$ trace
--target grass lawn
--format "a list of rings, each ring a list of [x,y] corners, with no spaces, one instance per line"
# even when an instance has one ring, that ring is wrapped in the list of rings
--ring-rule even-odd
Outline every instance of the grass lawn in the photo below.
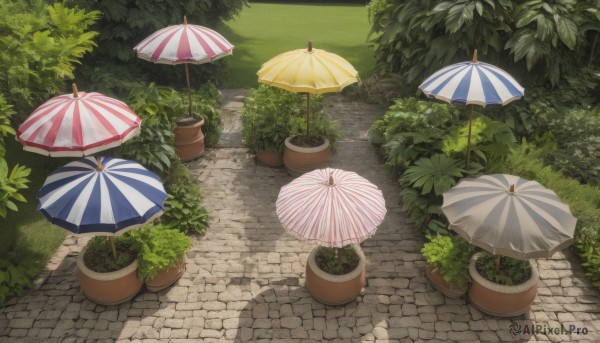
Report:
[[[13,262],[29,260],[35,262],[40,272],[62,241],[67,233],[64,229],[51,225],[36,209],[37,203],[36,193],[49,173],[60,165],[67,163],[67,159],[53,159],[32,153],[23,151],[21,144],[12,139],[5,139],[7,151],[6,157],[10,169],[17,163],[30,167],[32,171],[29,177],[29,188],[21,192],[29,202],[25,203],[17,203],[19,212],[10,211],[5,219],[0,219],[1,228],[0,233],[3,238],[0,244],[0,258],[9,257]],[[10,252],[11,257],[6,255]]]
[[[367,8],[363,5],[278,4],[264,3],[251,3],[249,7],[244,8],[241,15],[217,30],[235,46],[233,55],[226,58],[229,64],[226,78],[220,87],[225,88],[249,88],[258,86],[256,73],[264,62],[281,53],[295,49],[306,48],[308,41],[312,41],[314,48],[326,50],[344,57],[357,69],[361,78],[365,79],[371,74],[374,63],[373,52],[368,46],[366,39],[370,26],[368,21]]]

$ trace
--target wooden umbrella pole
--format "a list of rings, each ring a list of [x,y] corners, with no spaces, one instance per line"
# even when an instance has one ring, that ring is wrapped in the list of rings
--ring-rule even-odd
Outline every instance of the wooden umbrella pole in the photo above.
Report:
[[[307,135],[306,133],[306,138],[307,144],[309,143],[310,131],[310,93],[307,92],[307,112],[306,129]]]
[[[192,95],[190,81],[189,70],[188,63],[184,63],[185,67],[186,78],[188,91],[188,98],[189,104],[188,111],[189,117],[192,117]]]
[[[114,260],[115,259],[117,258],[116,252],[116,249],[115,240],[113,236],[110,236],[108,237],[111,243],[112,251]]]
[[[72,83],[73,96],[74,98],[78,98],[79,97],[78,95],[78,91],[77,87],[75,83]]]
[[[496,262],[495,270],[496,274],[499,272],[501,259],[501,255],[497,255]]]
[[[97,162],[96,170],[100,172],[103,171],[103,165],[101,159],[101,157],[97,156],[95,156],[95,158]]]
[[[467,168],[469,164],[470,158],[470,148],[471,142],[472,122],[472,109],[473,105],[471,103],[468,107],[469,124],[468,131],[468,138],[466,154],[465,168]]]

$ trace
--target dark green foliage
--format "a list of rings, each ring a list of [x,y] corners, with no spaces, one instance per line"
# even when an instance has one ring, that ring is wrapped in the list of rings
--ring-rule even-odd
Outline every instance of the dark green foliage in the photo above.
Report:
[[[458,161],[443,154],[437,154],[429,158],[422,158],[416,161],[414,165],[407,168],[401,180],[414,188],[421,190],[421,195],[432,193],[439,196],[454,185],[458,179],[462,177],[465,171],[461,166],[463,161]]]
[[[186,0],[177,2],[157,0],[136,1],[130,0],[105,0],[101,1],[85,0],[75,2],[90,10],[99,10],[103,15],[95,27],[100,33],[98,40],[98,48],[85,61],[85,68],[80,69],[78,77],[85,85],[110,89],[109,93],[118,93],[121,86],[116,80],[125,81],[142,80],[153,81],[183,89],[186,85],[183,66],[163,65],[137,59],[132,48],[154,32],[170,25],[182,24],[184,15],[187,16],[188,23],[201,25],[213,28],[218,24],[231,19],[239,13],[246,2],[245,0]],[[209,80],[214,79],[220,67],[226,62],[220,60],[200,66],[189,66],[193,88]]]
[[[199,186],[193,183],[171,183],[166,185],[166,190],[169,195],[165,202],[164,214],[161,216],[160,221],[165,227],[177,229],[184,233],[189,234],[193,233],[198,234],[204,234],[209,225],[208,222],[208,214],[206,210],[202,205],[201,194]]]
[[[4,94],[8,102],[13,105],[20,118],[24,118],[33,109],[51,96],[63,91],[65,78],[72,79],[75,66],[86,53],[92,50],[94,45],[93,38],[98,34],[87,30],[99,16],[99,12],[86,12],[75,7],[69,8],[59,2],[50,6],[41,0],[33,0],[28,2],[12,1],[0,1],[0,63],[3,71],[0,75],[0,94]]]
[[[88,242],[84,257],[84,264],[90,269],[96,272],[103,273],[116,271],[125,267],[132,263],[136,259],[138,252],[138,248],[136,242],[127,235],[114,237],[116,249],[116,258],[114,258],[109,237],[103,236],[98,236],[93,238]]]
[[[380,74],[397,73],[406,84],[406,94],[411,94],[419,83],[436,70],[448,64],[471,59],[474,49],[478,49],[479,59],[497,65],[510,71],[518,80],[526,83],[526,87],[536,84],[546,83],[556,86],[568,78],[579,76],[583,67],[598,67],[600,60],[600,51],[597,46],[600,27],[599,2],[595,0],[579,1],[548,1],[468,0],[453,1],[433,0],[426,1],[416,0],[377,0],[370,3],[369,10],[372,25],[371,36],[376,48],[377,69]]]
[[[223,123],[221,117],[221,111],[216,107],[220,107],[220,94],[213,82],[206,82],[202,87],[192,94],[193,100],[193,113],[197,114],[203,118],[205,122],[202,128],[202,130],[205,136],[205,147],[213,147],[218,144],[223,128]]]
[[[138,263],[138,277],[144,281],[154,278],[159,272],[168,270],[175,267],[192,245],[191,239],[184,233],[176,229],[169,229],[157,224],[156,226],[147,226],[139,230],[131,231],[132,238],[136,241],[139,246],[139,252],[137,257]]]
[[[184,106],[180,94],[171,88],[158,86],[154,84],[131,83],[129,95],[125,100],[135,113],[142,118],[141,133],[119,147],[120,154],[125,158],[134,160],[154,171],[161,173],[170,168],[172,160],[176,159],[173,143],[174,135],[173,131],[174,125],[174,118],[184,112]]]
[[[574,244],[580,253],[580,255],[584,262],[582,264],[585,268],[586,272],[585,274],[595,286],[600,287],[600,243],[600,230],[596,228],[585,227],[580,229],[578,238]]]
[[[501,256],[500,261],[500,267],[498,272],[496,272],[496,263],[498,255],[495,255],[488,252],[482,252],[476,263],[477,271],[487,280],[503,285],[511,286],[521,284],[525,282],[530,278],[532,273],[530,264],[528,260],[520,260],[505,256]]]
[[[242,113],[243,136],[244,144],[256,152],[264,150],[283,153],[285,138],[294,135],[299,135],[306,130],[306,96],[266,85],[260,85],[257,89],[253,89],[250,95],[245,98]],[[311,117],[313,121],[313,125],[323,123],[322,116],[319,112],[322,108],[323,96],[311,96]]]
[[[468,269],[471,255],[474,253],[474,248],[459,236],[453,236],[439,235],[424,245],[421,251],[428,265],[429,265],[441,274],[446,282],[452,287],[458,289],[466,289],[470,280],[470,276]]]
[[[353,246],[351,245],[347,245],[341,248],[331,248],[323,247],[319,248],[316,258],[316,263],[319,268],[325,272],[334,275],[341,275],[346,274],[356,269],[359,263],[359,258]]]
[[[9,298],[13,296],[18,296],[22,295],[23,291],[32,285],[32,280],[36,275],[39,269],[38,270],[37,264],[30,260],[21,261],[17,263],[13,263],[8,260],[0,258],[0,304],[2,304]]]

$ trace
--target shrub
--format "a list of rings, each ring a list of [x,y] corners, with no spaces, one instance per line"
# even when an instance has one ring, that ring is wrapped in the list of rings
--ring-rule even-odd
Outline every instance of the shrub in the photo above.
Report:
[[[90,269],[96,272],[101,273],[112,272],[124,268],[135,261],[138,251],[137,243],[127,235],[122,235],[113,238],[115,242],[116,254],[116,259],[113,255],[111,243],[109,237],[101,236],[97,236],[93,238],[88,242],[84,257],[84,264]]]
[[[343,275],[351,272],[357,268],[359,263],[359,257],[352,245],[347,245],[341,248],[320,247],[315,258],[317,266],[326,273],[334,275]]]
[[[257,89],[253,89],[250,94],[244,100],[244,106],[242,110],[242,129],[244,144],[255,152],[263,150],[273,151],[282,154],[284,149],[284,142],[287,137],[305,132],[306,120],[306,101],[304,96],[278,88],[265,85],[260,85]],[[318,118],[313,121],[313,125],[324,122],[319,119],[323,96],[312,96],[311,107],[312,118]],[[324,128],[314,129],[324,133]]]
[[[144,281],[154,278],[159,272],[168,270],[175,267],[192,245],[191,239],[182,232],[176,229],[168,229],[160,225],[155,226],[147,226],[138,230],[131,231],[131,235],[139,246],[139,252],[137,257],[138,263],[138,277]]]
[[[423,246],[421,251],[428,265],[441,274],[445,281],[452,287],[458,289],[466,289],[470,280],[470,275],[468,271],[471,256],[474,252],[474,247],[469,244],[459,236],[454,236],[438,235]]]
[[[476,266],[477,270],[481,276],[490,281],[496,283],[509,286],[521,284],[527,281],[531,276],[532,271],[531,266],[528,260],[520,260],[509,257],[497,255],[494,255],[486,251],[484,251],[477,261]],[[500,266],[498,271],[496,271],[497,258],[500,258]]]
[[[202,130],[205,136],[205,143],[206,147],[212,147],[217,145],[220,139],[221,134],[223,130],[223,123],[221,117],[221,112],[218,108],[220,105],[220,94],[213,82],[206,82],[200,89],[193,93],[193,112],[199,114],[205,121]]]
[[[0,304],[2,304],[10,297],[22,295],[24,290],[32,286],[32,279],[36,276],[39,269],[34,261],[29,260],[21,261],[17,263],[13,263],[8,260],[0,258]]]
[[[208,227],[208,211],[202,206],[201,191],[199,186],[190,180],[187,170],[184,165],[179,165],[174,172],[167,176],[165,186],[168,196],[164,204],[164,213],[160,219],[160,223],[167,228],[172,228],[177,229],[186,234],[194,233],[203,235]]]

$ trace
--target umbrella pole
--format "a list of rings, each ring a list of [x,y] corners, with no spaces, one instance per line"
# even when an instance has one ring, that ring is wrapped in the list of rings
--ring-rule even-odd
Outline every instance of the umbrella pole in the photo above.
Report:
[[[307,93],[307,111],[306,130],[307,133],[306,138],[306,142],[308,145],[309,140],[310,114],[310,93]]]
[[[110,236],[107,238],[109,238],[111,245],[113,256],[114,260],[115,259],[117,258],[116,251],[115,241],[114,237]]]
[[[495,272],[498,273],[500,269],[501,255],[497,255],[496,262]]]
[[[470,158],[470,149],[471,141],[472,121],[472,109],[473,105],[471,103],[468,107],[469,124],[468,131],[468,138],[466,154],[465,168],[467,168],[469,164]]]
[[[188,91],[188,100],[189,104],[188,111],[189,117],[192,117],[192,95],[190,81],[189,70],[188,63],[184,63],[185,67],[186,78]]]

